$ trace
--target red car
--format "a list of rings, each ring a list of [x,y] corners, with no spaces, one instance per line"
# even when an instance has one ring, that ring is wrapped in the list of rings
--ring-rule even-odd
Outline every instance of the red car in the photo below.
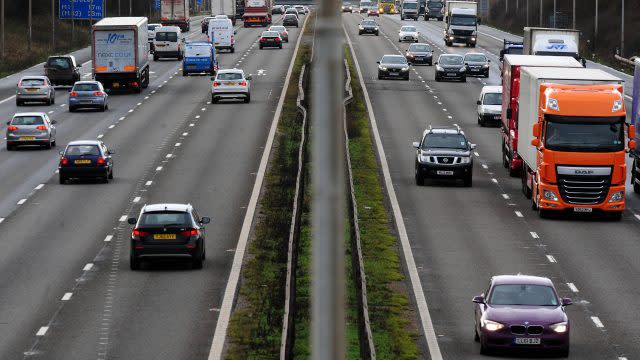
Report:
[[[492,277],[486,293],[473,298],[475,321],[475,341],[480,343],[480,353],[485,354],[502,350],[552,351],[563,357],[568,357],[570,346],[569,342],[570,326],[569,320],[565,311],[565,307],[572,304],[571,298],[560,298],[550,279],[543,277],[520,275],[502,275]]]

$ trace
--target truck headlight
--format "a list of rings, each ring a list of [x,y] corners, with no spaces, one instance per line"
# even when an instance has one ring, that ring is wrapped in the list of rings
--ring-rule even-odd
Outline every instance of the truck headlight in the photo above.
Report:
[[[553,191],[549,190],[544,190],[544,192],[543,194],[545,199],[547,200],[554,201],[558,201],[558,197],[557,196]]]
[[[623,106],[623,101],[621,100],[615,100],[612,108],[612,112],[616,112],[622,110]]]
[[[624,197],[624,193],[622,192],[616,192],[610,197],[609,202],[610,203],[617,202],[621,201]]]
[[[559,105],[557,99],[553,98],[549,98],[547,101],[547,107],[552,110],[557,111],[559,111]]]
[[[561,322],[559,323],[553,324],[549,326],[554,332],[559,333],[565,333],[568,329],[568,323],[566,322]]]

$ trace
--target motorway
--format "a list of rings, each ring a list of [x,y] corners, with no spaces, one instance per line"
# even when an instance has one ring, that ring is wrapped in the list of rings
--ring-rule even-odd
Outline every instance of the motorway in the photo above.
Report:
[[[140,94],[111,94],[107,113],[84,111],[69,113],[66,108],[67,90],[58,88],[56,94],[56,105],[16,107],[13,99],[0,103],[0,118],[9,119],[17,111],[46,111],[57,122],[58,150],[22,150],[7,152],[3,143],[0,152],[0,314],[0,353],[3,359],[202,359],[207,358],[234,253],[264,147],[300,29],[290,28],[290,42],[281,50],[258,50],[257,40],[263,28],[238,28],[235,54],[218,54],[220,68],[238,67],[254,75],[251,103],[229,103],[211,104],[209,76],[180,76],[181,63],[175,60],[151,61],[151,85]],[[213,220],[207,227],[207,258],[203,270],[193,270],[182,265],[151,266],[135,272],[129,270],[129,245],[130,227],[126,222],[127,216],[137,216],[142,204],[159,202],[192,203],[202,216],[210,216]],[[115,150],[115,179],[108,184],[78,183],[59,185],[55,173],[59,151],[71,140],[100,138]],[[0,100],[9,95],[6,78],[0,81]],[[189,38],[200,39],[199,22],[194,22]],[[83,73],[90,72],[90,63],[84,63]],[[4,135],[7,126],[3,120],[0,130]],[[37,67],[23,73],[38,73]]]
[[[640,205],[640,198],[631,191],[627,191],[628,207],[621,222],[579,217],[548,220],[540,219],[520,190],[520,180],[509,176],[501,164],[501,140],[498,128],[482,128],[477,124],[475,103],[483,85],[501,85],[497,56],[502,46],[501,40],[480,34],[477,49],[445,47],[442,38],[443,22],[400,21],[399,16],[382,16],[377,21],[381,24],[379,37],[368,35],[358,36],[357,26],[363,17],[359,14],[343,14],[343,22],[359,63],[375,116],[390,173],[392,191],[397,195],[400,212],[394,213],[404,225],[423,291],[427,301],[439,349],[428,349],[424,340],[422,345],[425,358],[441,355],[445,359],[480,359],[478,344],[473,341],[473,324],[472,297],[484,292],[492,275],[521,273],[551,277],[562,297],[571,297],[575,304],[567,309],[572,325],[570,359],[640,359],[640,312],[635,311],[640,294],[636,279],[640,274],[640,244],[637,240],[640,229],[640,217],[635,216]],[[416,25],[421,33],[421,40],[434,45],[434,61],[440,53],[486,52],[491,60],[491,76],[487,79],[467,78],[468,83],[434,81],[434,67],[413,66],[410,81],[377,80],[377,61],[384,54],[403,54],[409,44],[398,42],[398,31],[402,24]],[[415,186],[413,174],[415,151],[411,145],[429,124],[439,126],[459,124],[477,147],[474,163],[474,183],[472,188],[445,181],[430,182],[424,187]]]

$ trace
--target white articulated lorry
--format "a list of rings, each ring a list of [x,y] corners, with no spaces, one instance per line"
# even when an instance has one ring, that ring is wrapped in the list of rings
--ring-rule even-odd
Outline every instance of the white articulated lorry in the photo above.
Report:
[[[446,15],[446,27],[444,33],[444,41],[447,46],[451,46],[455,43],[463,43],[468,46],[475,47],[477,39],[477,25],[478,21],[477,12],[478,7],[476,1],[447,1],[445,13]]]
[[[113,17],[103,19],[93,25],[92,30],[92,53],[93,75],[94,79],[101,82],[106,89],[132,89],[136,92],[140,92],[142,88],[148,87],[149,81],[149,51],[147,17]]]
[[[579,54],[579,50],[580,30],[571,29],[538,28],[534,27],[525,27],[523,38],[523,55],[530,55],[553,56],[570,56],[581,62],[584,66],[586,62]]]

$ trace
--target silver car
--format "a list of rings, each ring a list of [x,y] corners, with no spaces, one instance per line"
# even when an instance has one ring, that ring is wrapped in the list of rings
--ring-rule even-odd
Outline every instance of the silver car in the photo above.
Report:
[[[9,152],[18,146],[27,145],[43,146],[48,149],[56,145],[56,120],[50,120],[46,113],[34,112],[32,113],[16,113],[13,117],[11,121],[7,122],[6,141],[6,147]]]
[[[44,102],[48,105],[55,104],[55,90],[49,79],[45,76],[26,76],[21,78],[17,86],[16,95],[16,105],[20,106],[27,102]]]
[[[212,103],[216,103],[221,99],[244,99],[244,103],[249,103],[251,98],[250,93],[250,82],[252,78],[252,75],[245,76],[243,69],[231,69],[219,70],[214,78],[212,77],[213,82],[211,90],[212,96]]]
[[[80,108],[95,108],[103,112],[108,109],[108,95],[99,81],[77,81],[74,85],[69,94],[69,99],[68,108],[70,112],[73,112]]]

